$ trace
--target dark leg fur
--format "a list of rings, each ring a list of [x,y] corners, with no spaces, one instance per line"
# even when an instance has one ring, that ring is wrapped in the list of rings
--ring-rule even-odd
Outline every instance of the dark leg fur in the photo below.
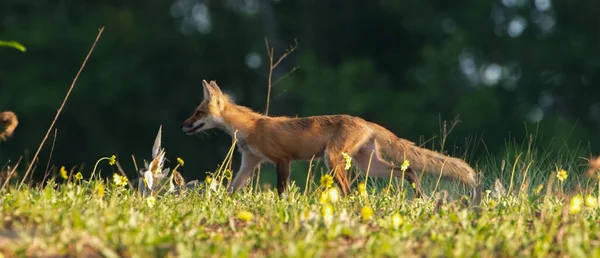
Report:
[[[276,167],[277,171],[277,185],[278,193],[281,194],[286,190],[287,185],[290,175],[290,162],[288,161],[281,161],[283,162],[278,162]]]

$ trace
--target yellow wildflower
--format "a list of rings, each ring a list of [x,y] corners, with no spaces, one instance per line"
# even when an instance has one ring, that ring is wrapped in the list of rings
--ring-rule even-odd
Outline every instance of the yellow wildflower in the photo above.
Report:
[[[104,195],[104,186],[103,184],[99,184],[96,188],[96,192],[99,197],[102,198]]]
[[[404,160],[404,161],[401,165],[401,171],[405,172],[408,168],[410,165],[410,164],[409,160]]]
[[[585,204],[587,207],[594,208],[598,205],[597,200],[594,196],[590,195],[587,195],[585,199]]]
[[[337,202],[338,201],[340,196],[339,193],[338,189],[335,187],[331,187],[333,188],[329,188],[329,190],[327,190],[328,195],[328,199],[333,203]]]
[[[156,198],[154,196],[150,196],[146,198],[146,202],[149,208],[153,208],[155,206],[156,202]]]
[[[210,189],[214,191],[217,191],[219,184],[212,176],[208,175],[207,177],[206,175],[205,181],[207,189]]]
[[[127,185],[127,181],[126,177],[118,175],[119,174],[114,173],[113,175],[113,179],[114,183],[118,186],[125,186]]]
[[[345,168],[343,169],[348,170],[351,168],[351,163],[352,159],[347,153],[343,152],[342,151],[342,155],[346,163],[345,164]]]
[[[178,157],[177,160],[178,164],[182,166],[184,166],[184,160],[182,158]]]
[[[63,179],[68,179],[68,175],[66,170],[64,166],[62,166],[60,170],[60,174]]]
[[[360,212],[361,212],[362,219],[363,221],[367,221],[371,219],[373,216],[374,211],[373,210],[370,206],[366,206],[362,208]]]
[[[310,209],[306,208],[305,208],[303,212],[301,214],[301,220],[306,221],[310,214]]]
[[[400,214],[396,213],[392,215],[391,219],[393,228],[397,228],[396,229],[402,224],[403,220]]]
[[[232,171],[228,169],[227,168],[224,172],[224,176],[227,180],[231,180],[232,178]]]
[[[80,172],[76,172],[78,173],[74,176],[76,180],[80,180],[83,179],[82,173]]]
[[[358,190],[360,195],[366,195],[366,187],[365,183],[359,183],[358,186]]]
[[[328,192],[327,191],[323,191],[323,193],[322,191],[319,198],[319,202],[323,204],[327,203],[329,200]]]
[[[250,212],[245,210],[238,212],[237,218],[245,222],[246,222],[250,221],[254,219],[254,215]]]
[[[325,174],[327,175],[323,175],[320,179],[320,183],[322,187],[323,186],[327,188],[331,187],[333,184],[334,183],[333,178],[331,175]]]
[[[569,209],[569,213],[574,214],[581,212],[583,204],[583,200],[582,196],[578,194],[579,195],[576,195],[571,199]]]
[[[323,205],[321,211],[323,217],[329,217],[333,216],[334,211],[334,207],[329,203],[327,203]]]
[[[492,199],[491,198],[488,202],[488,206],[492,208],[496,207],[497,204],[496,200]]]
[[[567,171],[563,169],[562,169],[560,170],[559,170],[557,174],[557,178],[558,178],[560,182],[562,182],[567,179],[568,175]]]
[[[332,204],[330,203],[325,203],[321,208],[321,212],[323,220],[326,226],[330,226],[333,221],[334,217],[334,208]]]
[[[544,187],[543,183],[541,184],[537,187],[535,192],[537,193],[535,194],[539,194],[543,188]]]
[[[116,161],[116,156],[114,155],[112,155],[109,160],[109,164],[112,166],[115,165]]]

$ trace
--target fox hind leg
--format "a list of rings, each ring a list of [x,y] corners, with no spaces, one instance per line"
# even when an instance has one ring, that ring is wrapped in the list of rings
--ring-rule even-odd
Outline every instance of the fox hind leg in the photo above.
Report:
[[[334,172],[334,178],[339,185],[344,195],[348,194],[350,190],[350,183],[348,177],[348,173],[345,169],[345,164],[346,162],[342,154],[343,151],[352,157],[370,137],[371,133],[362,128],[352,127],[339,132],[340,136],[332,139],[329,143],[324,154],[324,158],[327,168]]]
[[[413,187],[414,185],[415,193],[415,197],[418,198],[425,196],[425,195],[421,187],[420,181],[418,176],[414,169],[408,167],[404,173],[404,177]]]
[[[402,177],[402,172],[401,168],[386,161],[381,157],[377,144],[374,139],[370,139],[353,157],[359,168],[365,175],[368,170],[368,176],[387,178],[390,178],[390,172],[395,177]],[[414,184],[415,190],[415,195],[417,198],[422,196],[423,194],[419,179],[415,171],[410,167],[404,171],[404,177],[411,185]]]
[[[348,178],[347,173],[344,169],[344,159],[340,152],[327,150],[324,156],[325,163],[329,171],[333,171],[334,178],[340,187],[344,195],[347,195],[350,190],[350,184]]]
[[[290,161],[281,161],[276,163],[277,179],[277,184],[278,194],[281,194],[280,195],[286,190],[288,181],[289,181],[290,175]]]
[[[392,169],[396,169],[394,165],[386,161],[381,157],[376,144],[374,140],[369,140],[353,157],[356,163],[360,170],[364,173],[369,173],[369,176],[380,177],[389,177]]]

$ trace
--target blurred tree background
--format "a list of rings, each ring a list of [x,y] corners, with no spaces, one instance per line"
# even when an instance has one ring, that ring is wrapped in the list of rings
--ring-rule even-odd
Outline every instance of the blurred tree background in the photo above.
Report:
[[[533,0],[456,1],[434,0],[409,1],[405,0],[341,1],[327,0],[216,0],[79,1],[5,0],[0,3],[0,40],[16,40],[28,48],[25,53],[9,48],[0,48],[0,110],[12,110],[20,116],[20,124],[13,138],[0,145],[0,165],[14,163],[21,155],[28,162],[40,142],[100,27],[105,26],[105,30],[56,125],[58,135],[47,140],[34,178],[42,178],[54,142],[50,164],[69,167],[84,165],[84,174],[89,176],[95,160],[115,153],[128,174],[135,175],[131,154],[135,155],[139,164],[150,157],[150,149],[159,126],[163,124],[163,144],[171,161],[179,157],[187,161],[181,171],[187,180],[203,178],[206,171],[213,171],[225,156],[231,142],[230,137],[217,130],[197,137],[186,135],[178,128],[202,99],[201,79],[214,80],[239,103],[260,112],[265,112],[268,67],[264,38],[268,38],[277,56],[297,39],[299,46],[274,72],[274,81],[288,75],[273,86],[270,115],[302,116],[343,113],[359,116],[384,125],[400,136],[416,142],[432,139],[426,147],[439,147],[440,123],[460,115],[460,122],[450,135],[444,151],[458,155],[467,154],[467,159],[474,167],[484,155],[504,156],[506,139],[513,138],[520,142],[530,133],[539,134],[538,144],[552,148],[583,146],[587,154],[600,152],[600,90],[598,86],[600,62],[600,2],[593,0],[569,1]],[[294,179],[303,179],[306,173],[297,173],[292,173]],[[106,166],[103,175],[108,176],[112,170]],[[234,157],[234,169],[240,158]]]

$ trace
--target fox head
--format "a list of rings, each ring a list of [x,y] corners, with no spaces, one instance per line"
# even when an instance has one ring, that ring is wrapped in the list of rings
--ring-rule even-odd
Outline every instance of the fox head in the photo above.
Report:
[[[189,118],[185,120],[181,126],[182,131],[189,135],[193,135],[206,130],[218,127],[223,121],[221,114],[225,105],[226,99],[215,81],[207,82],[203,79],[202,84],[203,82],[204,99]]]

